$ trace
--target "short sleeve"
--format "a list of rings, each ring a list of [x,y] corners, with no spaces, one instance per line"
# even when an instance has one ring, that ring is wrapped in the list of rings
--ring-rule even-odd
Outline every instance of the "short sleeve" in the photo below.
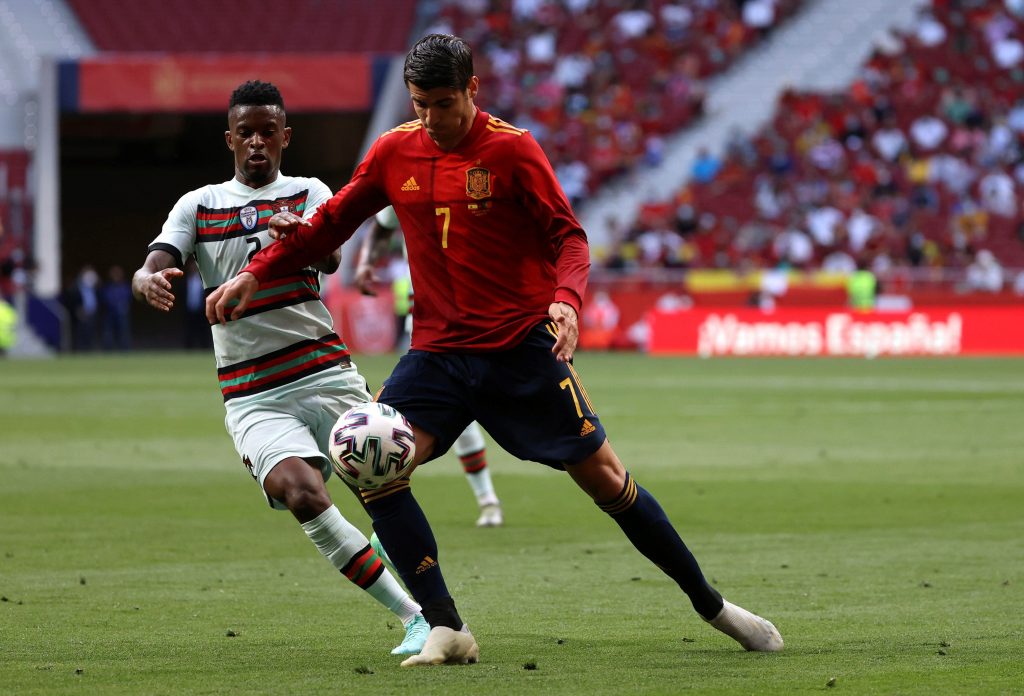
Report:
[[[181,197],[169,213],[160,233],[149,246],[149,250],[166,250],[174,256],[179,267],[183,267],[184,261],[194,253],[196,234],[197,208],[201,199],[201,190],[196,190],[188,193]]]

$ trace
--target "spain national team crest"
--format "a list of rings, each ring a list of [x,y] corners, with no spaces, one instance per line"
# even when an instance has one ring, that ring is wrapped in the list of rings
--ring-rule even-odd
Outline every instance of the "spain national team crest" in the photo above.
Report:
[[[246,230],[251,230],[255,228],[259,218],[258,209],[254,206],[250,205],[243,208],[239,211],[239,218],[242,225]]]
[[[490,174],[489,170],[479,167],[474,167],[466,170],[466,191],[468,196],[477,200],[490,197],[492,194],[490,182]]]

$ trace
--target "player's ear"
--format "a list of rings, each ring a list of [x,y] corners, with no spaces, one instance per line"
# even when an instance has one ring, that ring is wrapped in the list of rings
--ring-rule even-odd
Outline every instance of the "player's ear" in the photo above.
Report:
[[[232,132],[229,130],[225,132],[225,141],[227,146],[229,150],[234,151],[234,147],[232,137]]]
[[[282,149],[287,148],[290,142],[292,131],[291,127],[286,126],[283,131]]]
[[[479,89],[479,77],[473,75],[470,80],[467,87],[468,95],[470,99],[475,99]]]

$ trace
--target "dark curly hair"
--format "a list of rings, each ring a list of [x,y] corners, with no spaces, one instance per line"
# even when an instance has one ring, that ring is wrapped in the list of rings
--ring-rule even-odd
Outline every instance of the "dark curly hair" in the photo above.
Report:
[[[249,80],[235,89],[231,95],[229,103],[229,110],[237,105],[258,106],[278,106],[283,111],[285,110],[283,98],[275,85],[257,80]]]

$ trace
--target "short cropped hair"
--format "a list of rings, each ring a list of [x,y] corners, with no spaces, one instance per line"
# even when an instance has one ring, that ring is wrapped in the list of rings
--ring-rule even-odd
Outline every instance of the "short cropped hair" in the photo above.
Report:
[[[250,80],[237,87],[231,95],[229,103],[229,110],[236,106],[242,105],[249,106],[277,106],[283,111],[285,110],[283,98],[276,86],[271,83],[256,80]]]
[[[469,45],[459,37],[446,34],[430,34],[420,39],[407,54],[404,64],[404,81],[426,91],[440,87],[445,87],[460,90],[465,90],[474,73],[472,51]]]

